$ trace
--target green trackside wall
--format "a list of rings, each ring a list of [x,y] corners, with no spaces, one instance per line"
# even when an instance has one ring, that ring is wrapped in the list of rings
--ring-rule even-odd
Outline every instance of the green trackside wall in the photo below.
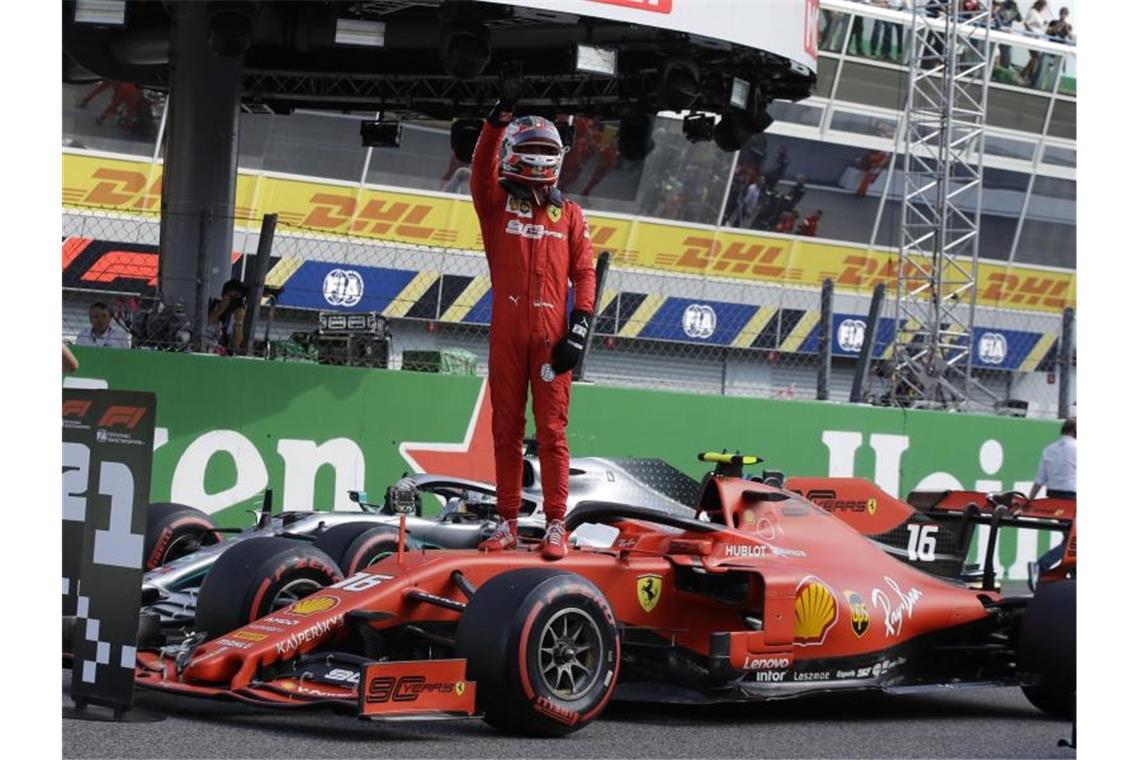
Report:
[[[413,465],[398,449],[402,442],[428,442],[461,448],[482,387],[482,379],[156,352],[76,348],[81,370],[66,382],[157,393],[160,443],[154,457],[151,499],[181,501],[207,510],[223,526],[247,525],[264,488],[273,488],[277,509],[352,509],[344,493],[349,488],[367,489],[374,499]],[[574,389],[568,436],[572,455],[660,457],[698,478],[706,468],[696,460],[697,451],[725,448],[763,456],[766,467],[798,475],[851,475],[873,479],[890,492],[904,495],[913,488],[1029,489],[1041,449],[1059,434],[1058,422],[863,407],[851,405],[673,393],[578,384]],[[1008,577],[1024,577],[1024,564],[1045,548],[1050,536],[1007,530],[999,543],[999,557]]]

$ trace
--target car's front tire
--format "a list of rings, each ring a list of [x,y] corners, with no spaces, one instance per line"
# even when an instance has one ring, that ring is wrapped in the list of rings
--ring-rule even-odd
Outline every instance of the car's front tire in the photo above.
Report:
[[[272,612],[287,607],[321,588],[338,582],[344,578],[335,561],[324,552],[308,543],[281,537],[258,537],[238,541],[222,553],[206,575],[198,594],[194,630],[206,633],[211,640]]]
[[[144,541],[144,570],[151,570],[166,564],[173,560],[191,553],[203,546],[218,543],[222,537],[212,519],[202,511],[186,505],[175,503],[151,503],[147,510],[147,529]]]
[[[478,706],[489,724],[505,732],[536,736],[561,736],[582,728],[602,711],[616,686],[620,657],[620,644],[613,613],[603,594],[590,581],[573,573],[544,568],[507,571],[489,580],[474,594],[463,613],[456,634],[456,653],[467,660],[467,677],[476,682]]]
[[[327,530],[317,538],[313,545],[333,558],[347,577],[383,558],[398,551],[398,530],[392,527],[365,522],[355,522],[335,526]]]

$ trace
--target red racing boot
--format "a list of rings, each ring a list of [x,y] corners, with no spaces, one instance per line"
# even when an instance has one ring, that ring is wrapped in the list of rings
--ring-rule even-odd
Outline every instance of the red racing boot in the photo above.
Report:
[[[542,543],[541,552],[543,558],[549,560],[557,560],[565,557],[567,553],[567,540],[564,522],[560,520],[554,520],[549,523]]]
[[[501,520],[491,535],[486,539],[478,544],[477,549],[483,551],[499,551],[517,548],[517,519],[510,520]]]

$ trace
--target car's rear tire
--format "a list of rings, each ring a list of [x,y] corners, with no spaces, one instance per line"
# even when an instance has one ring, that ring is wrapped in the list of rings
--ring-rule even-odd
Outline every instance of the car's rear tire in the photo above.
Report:
[[[561,736],[582,728],[602,711],[616,686],[620,657],[620,645],[613,613],[603,594],[590,581],[574,573],[544,568],[531,568],[504,572],[482,585],[467,604],[456,632],[456,654],[467,661],[467,677],[476,682],[477,704],[487,723],[505,732],[536,736]]]
[[[1075,716],[1076,700],[1076,581],[1065,580],[1046,584],[1039,587],[1022,617],[1018,646],[1018,671],[1033,679],[1036,683],[1021,686],[1025,695],[1033,705],[1050,716],[1072,720]]]
[[[151,503],[147,511],[147,528],[144,544],[144,570],[150,570],[193,552],[202,546],[218,543],[222,538],[215,523],[206,513],[186,505],[175,503]]]
[[[353,522],[334,526],[319,536],[313,545],[333,558],[346,576],[351,575],[388,555],[396,553],[398,549],[398,530],[392,527],[365,522]]]
[[[211,639],[232,631],[258,618],[288,606],[321,588],[343,580],[343,575],[332,558],[309,543],[281,537],[258,537],[239,541],[222,553],[206,575],[198,594],[194,630],[205,633]]]

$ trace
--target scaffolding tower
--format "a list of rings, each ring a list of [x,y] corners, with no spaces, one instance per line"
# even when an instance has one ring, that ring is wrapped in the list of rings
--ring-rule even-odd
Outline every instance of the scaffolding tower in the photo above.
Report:
[[[908,89],[903,121],[903,157],[900,224],[891,400],[899,406],[963,409],[982,394],[993,399],[993,394],[972,378],[973,341],[983,170],[984,129],[991,61],[990,2],[981,3],[978,11],[963,13],[960,0],[916,0],[912,5]]]

